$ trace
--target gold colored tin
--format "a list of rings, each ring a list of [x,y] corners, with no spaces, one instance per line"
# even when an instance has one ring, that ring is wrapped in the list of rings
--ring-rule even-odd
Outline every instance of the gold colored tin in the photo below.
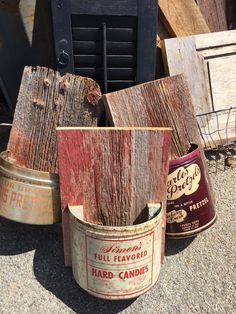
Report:
[[[55,223],[61,221],[60,200],[60,196],[58,175],[26,168],[19,166],[10,159],[8,152],[5,151],[0,154],[0,215],[11,220],[23,223],[39,225],[46,225]]]

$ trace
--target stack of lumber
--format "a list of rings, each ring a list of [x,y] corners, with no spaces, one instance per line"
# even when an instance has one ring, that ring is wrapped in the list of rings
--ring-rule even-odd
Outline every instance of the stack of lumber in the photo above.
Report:
[[[233,12],[236,12],[236,7],[233,11],[234,0],[167,0],[158,0],[159,10],[157,36],[157,78],[164,77],[167,73],[164,72],[160,49],[162,46],[162,40],[169,38],[202,34],[213,32],[225,31],[234,27],[235,27],[235,20]]]
[[[236,10],[235,1],[229,0],[210,0],[206,1],[202,0],[159,0],[159,21],[158,38],[157,42],[158,50],[162,49],[162,56],[160,56],[160,51],[158,51],[157,70],[157,77],[162,77],[170,75],[185,74],[190,91],[194,108],[195,115],[199,115],[198,122],[203,144],[206,148],[216,148],[228,144],[235,140],[236,132],[235,126],[236,112],[236,95],[235,91],[236,75],[236,60],[235,56],[236,50],[236,31],[227,30],[235,28],[235,12]]]

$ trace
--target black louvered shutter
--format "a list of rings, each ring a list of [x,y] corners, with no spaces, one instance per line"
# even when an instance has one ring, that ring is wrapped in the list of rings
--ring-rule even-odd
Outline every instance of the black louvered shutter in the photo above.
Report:
[[[69,72],[93,78],[97,81],[105,92],[117,90],[155,79],[156,42],[157,20],[157,6],[155,0],[119,0],[115,1],[101,0],[74,0],[66,1],[58,0],[52,2],[52,9],[56,63],[57,69],[62,73]]]

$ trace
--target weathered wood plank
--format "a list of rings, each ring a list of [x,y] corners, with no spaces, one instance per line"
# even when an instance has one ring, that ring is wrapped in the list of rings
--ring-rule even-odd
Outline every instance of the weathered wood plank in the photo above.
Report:
[[[192,97],[194,108],[196,114],[206,114],[213,111],[228,109],[235,106],[236,102],[235,84],[236,80],[236,31],[227,31],[225,32],[219,32],[208,34],[198,35],[164,40],[163,49],[163,57],[165,65],[165,71],[167,75],[175,75],[180,73],[184,73],[187,79]],[[206,116],[201,125],[202,128],[208,128],[209,116]],[[210,125],[214,122],[209,121]]]
[[[173,129],[171,146],[171,158],[173,159],[185,155],[189,149],[191,143],[195,143],[200,144],[201,140],[199,135],[196,118],[195,117],[191,98],[185,78],[181,74],[174,77],[169,77],[162,79],[139,85],[126,89],[104,95],[102,99],[105,105],[110,125],[119,126],[135,126],[170,127]]]
[[[96,105],[101,95],[99,87],[96,82],[91,79],[66,73],[62,78],[59,73],[47,68],[39,67],[26,67],[24,71],[15,112],[12,130],[10,136],[8,148],[12,156],[19,165],[42,171],[57,172],[58,165],[56,139],[56,126],[93,126],[97,125],[96,110]]]
[[[198,5],[207,24],[211,32],[214,32],[225,31],[228,29],[227,24],[226,3],[226,0],[195,0]]]
[[[207,25],[205,20],[202,15],[199,8],[194,0],[159,0],[158,4],[160,9],[160,17],[163,23],[170,34],[174,37],[192,35],[197,34],[208,33],[211,31]]]
[[[165,202],[166,192],[166,183],[168,171],[168,163],[171,129],[147,128],[57,128],[58,144],[59,166],[63,227],[65,256],[66,264],[70,265],[69,240],[69,223],[67,205],[84,205],[84,219],[92,223],[115,226],[124,226],[142,222],[147,219],[146,203],[154,203]]]
[[[207,80],[208,77],[207,68],[204,64],[204,58],[196,52],[195,36],[189,36],[187,37],[175,38],[164,40],[162,48],[164,66],[166,75],[176,75],[184,73],[187,79],[196,115],[198,114],[211,111],[211,99],[209,91],[210,89],[209,83]]]

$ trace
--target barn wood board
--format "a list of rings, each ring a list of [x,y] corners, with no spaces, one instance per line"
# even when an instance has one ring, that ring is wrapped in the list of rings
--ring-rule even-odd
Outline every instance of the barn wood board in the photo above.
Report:
[[[130,225],[146,221],[147,217],[146,207],[148,203],[157,203],[162,202],[165,206],[169,153],[171,133],[171,129],[149,128],[57,128],[61,198],[65,262],[66,266],[70,266],[70,251],[68,205],[82,205],[84,209],[84,217],[86,221],[98,224],[116,226]]]
[[[226,0],[196,0],[196,4],[197,3],[204,18],[211,32],[215,32],[224,31],[228,30],[227,21],[227,14],[226,7],[227,5]]]
[[[190,35],[201,34],[211,32],[198,6],[194,0],[158,0],[160,18],[164,25],[172,37],[186,36]]]
[[[168,77],[158,80],[142,84],[126,89],[103,95],[102,99],[103,101],[110,125],[118,127],[121,126],[134,126],[171,127],[173,130],[172,134],[171,153],[171,160],[182,156],[187,153],[192,142],[200,145],[201,141],[190,94],[185,77],[181,75]]]
[[[8,145],[8,149],[13,159],[21,166],[36,170],[56,173],[58,170],[58,165],[56,139],[56,126],[97,126],[97,121],[96,112],[97,108],[96,105],[101,95],[99,87],[96,82],[91,79],[69,74],[62,76],[59,73],[47,68],[41,67],[25,67],[18,97],[12,128]]]

